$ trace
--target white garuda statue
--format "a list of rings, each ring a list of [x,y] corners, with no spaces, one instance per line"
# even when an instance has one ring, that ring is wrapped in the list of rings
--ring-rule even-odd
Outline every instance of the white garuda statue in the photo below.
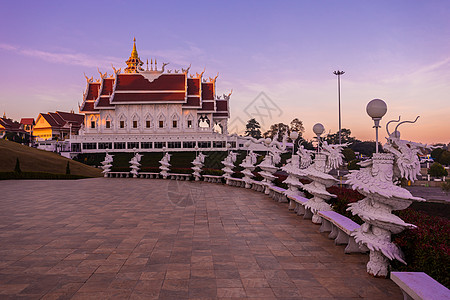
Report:
[[[325,140],[322,144],[322,153],[326,155],[327,157],[327,161],[326,165],[328,170],[329,171],[333,169],[338,169],[342,164],[343,166],[343,160],[344,156],[342,153],[343,148],[349,145],[348,143],[332,145],[329,145]]]
[[[394,169],[394,176],[398,178],[404,178],[413,181],[417,180],[417,175],[420,174],[420,163],[418,155],[423,154],[422,149],[430,148],[428,145],[415,142],[408,141],[400,139],[400,132],[397,130],[400,125],[406,123],[414,123],[418,120],[419,116],[413,121],[404,121],[399,123],[395,128],[394,132],[390,133],[388,127],[389,123],[394,122],[399,122],[401,117],[396,121],[391,121],[387,123],[386,128],[389,138],[387,138],[388,142],[383,146],[383,149],[393,154],[394,154],[396,162]]]
[[[300,145],[297,152],[300,158],[300,167],[301,169],[305,169],[311,165],[313,161],[312,158],[312,156],[314,152],[313,150],[309,150],[305,149],[303,145]]]
[[[395,259],[404,263],[404,256],[400,248],[391,241],[391,233],[398,234],[406,228],[416,228],[415,225],[406,223],[400,218],[392,213],[393,210],[405,210],[413,201],[426,201],[421,198],[415,197],[407,190],[393,183],[400,177],[414,181],[420,170],[420,166],[417,154],[420,153],[420,147],[426,147],[426,145],[411,142],[400,139],[400,135],[397,129],[402,123],[415,123],[411,121],[405,121],[398,124],[394,132],[390,133],[388,127],[390,122],[399,122],[401,118],[387,123],[386,127],[389,137],[383,149],[389,153],[374,153],[372,159],[359,163],[363,167],[359,170],[353,170],[348,174],[346,183],[366,197],[355,203],[349,204],[348,210],[362,219],[364,223],[360,228],[351,233],[357,243],[370,250],[370,257],[367,267],[368,273],[376,276],[387,277],[389,269],[389,260]]]

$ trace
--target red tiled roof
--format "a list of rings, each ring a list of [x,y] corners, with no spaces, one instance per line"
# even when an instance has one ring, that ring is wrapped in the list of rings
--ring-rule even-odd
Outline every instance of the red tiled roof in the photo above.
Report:
[[[48,114],[59,124],[62,126],[67,122],[60,116],[60,115],[55,112],[56,113],[49,112]]]
[[[111,95],[113,91],[114,82],[114,78],[106,78],[105,80],[104,78],[102,90],[100,94],[103,95]]]
[[[41,113],[42,117],[48,122],[51,127],[61,127],[62,125],[63,124],[59,124],[50,114]]]
[[[88,93],[86,97],[86,100],[94,100],[98,97],[99,93],[100,83],[98,82],[94,82],[96,83],[88,83]]]
[[[213,100],[214,98],[214,90],[213,83],[207,82],[209,83],[202,83],[202,99],[205,100]]]
[[[208,102],[203,101],[202,104],[201,112],[202,111],[215,111],[214,105],[214,101]]]
[[[216,108],[217,112],[221,112],[223,111],[227,112],[228,110],[228,101],[226,100],[216,100]]]
[[[36,124],[34,122],[34,118],[22,118],[20,122],[21,124],[28,125],[32,125]]]
[[[200,108],[201,106],[200,97],[188,97],[186,103],[183,103],[183,106],[193,107],[197,107]]]
[[[19,122],[6,118],[0,118],[0,123],[5,129],[7,131],[23,132],[25,131],[21,128],[21,124]]]
[[[217,113],[213,113],[213,116],[216,117],[227,117],[229,116],[228,112],[219,112]]]
[[[148,90],[152,91],[165,90],[186,90],[186,76],[183,72],[183,74],[164,74],[159,77],[150,83],[143,75],[139,74],[118,74],[117,78],[116,91],[125,90],[129,90],[133,91],[137,90],[141,91]]]
[[[200,95],[200,87],[201,81],[200,83],[200,78],[188,78],[187,84],[188,86],[188,90],[187,88],[188,93],[186,94],[191,95]]]
[[[113,104],[119,102],[144,102],[167,101],[185,101],[185,92],[174,92],[166,93],[160,92],[162,93],[115,93],[114,97],[111,102]]]
[[[76,123],[80,123],[80,124],[84,122],[84,115],[80,114],[71,113],[58,111],[56,113],[64,120],[70,122]]]
[[[85,101],[81,107],[80,113],[81,112],[88,112],[97,111],[94,107],[94,101]]]
[[[100,97],[99,101],[96,103],[95,107],[97,108],[101,107],[102,108],[114,108],[114,105],[111,105],[109,101],[111,99],[108,97]]]

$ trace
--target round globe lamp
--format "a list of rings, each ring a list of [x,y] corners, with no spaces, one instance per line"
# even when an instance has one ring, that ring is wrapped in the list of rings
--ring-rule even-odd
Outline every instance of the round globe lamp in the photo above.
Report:
[[[380,121],[387,111],[387,106],[385,102],[383,100],[379,99],[373,99],[367,104],[366,111],[368,115],[372,118],[374,122],[374,126],[376,133],[376,153],[378,153],[378,130]]]

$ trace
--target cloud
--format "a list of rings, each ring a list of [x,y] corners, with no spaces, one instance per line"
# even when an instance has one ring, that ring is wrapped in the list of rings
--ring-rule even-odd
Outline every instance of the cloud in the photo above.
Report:
[[[45,51],[34,49],[21,48],[13,45],[7,44],[0,44],[0,49],[7,51],[13,51],[18,54],[39,59],[53,63],[71,65],[78,66],[93,67],[97,66],[102,67],[108,67],[112,65],[110,64],[118,65],[122,64],[122,59],[114,57],[98,57],[92,56],[82,53],[75,53],[53,52]]]

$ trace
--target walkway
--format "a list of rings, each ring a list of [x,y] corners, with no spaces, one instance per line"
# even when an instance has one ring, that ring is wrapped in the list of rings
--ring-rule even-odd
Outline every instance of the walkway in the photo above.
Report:
[[[112,179],[99,178],[75,181],[0,181],[0,298],[61,299],[195,299],[239,298],[274,299],[339,298],[402,299],[401,290],[390,280],[373,278],[366,273],[365,266],[369,256],[360,254],[344,255],[344,246],[335,246],[332,241],[318,231],[318,226],[289,212],[285,204],[275,202],[266,195],[249,190],[211,183],[148,179]]]

